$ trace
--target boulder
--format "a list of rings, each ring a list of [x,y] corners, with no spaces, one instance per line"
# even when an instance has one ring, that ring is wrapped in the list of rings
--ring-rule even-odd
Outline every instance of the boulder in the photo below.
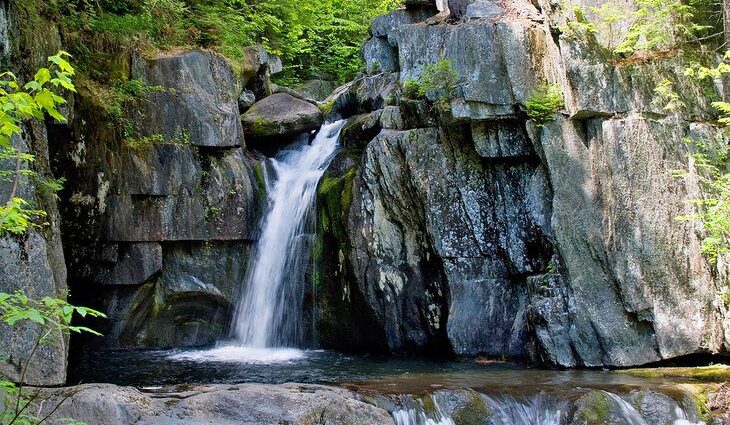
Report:
[[[300,86],[295,88],[306,97],[319,101],[324,101],[338,86],[338,82],[331,80],[317,79],[303,81]]]
[[[245,133],[251,137],[254,148],[264,147],[274,139],[282,140],[295,135],[316,130],[320,127],[323,121],[323,115],[319,108],[310,103],[285,93],[276,93],[257,102],[245,113],[241,117]]]
[[[346,118],[354,115],[368,113],[394,104],[400,89],[399,73],[382,73],[377,75],[361,77],[340,87],[331,94],[324,102],[328,117],[336,117]]]
[[[47,413],[64,397],[68,397],[52,415],[50,421],[72,418],[90,425],[119,425],[126,424],[149,425],[194,425],[214,423],[221,425],[287,424],[298,425],[313,425],[317,424],[338,425],[358,424],[367,425],[386,425],[395,423],[387,411],[361,401],[361,397],[348,390],[315,385],[292,384],[276,385],[254,384],[198,386],[181,389],[166,388],[152,392],[143,392],[131,387],[122,387],[106,384],[88,384],[73,388],[49,390],[45,393],[51,398],[42,405],[42,412]]]
[[[350,118],[347,123],[342,129],[340,137],[341,144],[347,148],[357,148],[362,149],[381,131],[381,109],[371,113],[355,116]]]

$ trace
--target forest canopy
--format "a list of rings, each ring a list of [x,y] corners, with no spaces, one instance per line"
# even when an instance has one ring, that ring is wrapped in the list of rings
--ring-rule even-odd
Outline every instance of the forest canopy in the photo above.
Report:
[[[261,43],[270,53],[281,56],[286,69],[278,78],[283,84],[293,84],[306,78],[321,77],[343,81],[351,77],[362,68],[360,48],[373,18],[398,7],[402,0],[48,0],[15,0],[16,6],[30,14],[49,16],[60,22],[64,33],[98,43],[103,40],[108,44],[131,46],[138,48],[172,49],[182,47],[200,47],[214,49],[234,62],[243,59],[243,47]]]

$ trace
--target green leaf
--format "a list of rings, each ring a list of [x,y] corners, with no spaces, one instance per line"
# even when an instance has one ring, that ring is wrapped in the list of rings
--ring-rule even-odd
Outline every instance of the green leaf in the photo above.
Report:
[[[42,86],[46,83],[51,80],[51,75],[50,71],[46,68],[40,68],[36,73],[34,77],[35,82]]]

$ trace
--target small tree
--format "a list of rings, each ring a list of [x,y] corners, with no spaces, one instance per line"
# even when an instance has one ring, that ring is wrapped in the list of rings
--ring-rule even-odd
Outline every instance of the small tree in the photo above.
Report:
[[[0,178],[10,185],[9,199],[0,209],[0,236],[20,236],[26,233],[31,226],[42,226],[36,219],[45,216],[45,212],[31,207],[29,202],[17,195],[22,177],[41,178],[30,168],[35,158],[31,154],[21,152],[12,145],[13,139],[21,135],[23,123],[30,119],[44,120],[47,115],[60,122],[65,122],[65,118],[57,108],[65,103],[65,99],[53,91],[64,90],[75,91],[71,78],[74,74],[74,69],[67,61],[68,53],[61,52],[48,58],[51,67],[38,69],[32,80],[21,87],[15,75],[9,72],[0,74],[0,161],[15,163],[11,170],[0,170]],[[88,308],[74,306],[62,299],[51,297],[34,300],[27,297],[22,290],[11,293],[0,293],[0,320],[15,330],[23,323],[33,324],[39,328],[38,337],[26,358],[19,362],[20,378],[18,384],[4,377],[0,378],[0,387],[3,392],[3,408],[0,412],[0,425],[33,425],[43,423],[58,409],[65,399],[41,417],[40,388],[29,393],[23,392],[28,370],[39,347],[50,344],[73,333],[98,333],[86,327],[72,325],[73,315],[97,317],[105,317],[103,313]],[[54,191],[61,189],[61,182],[56,180],[39,182]],[[31,412],[37,405],[39,411]],[[66,423],[80,423],[74,420]]]
[[[84,317],[106,317],[103,313],[89,308],[74,306],[59,298],[45,297],[39,301],[30,299],[21,291],[17,291],[11,294],[0,292],[0,319],[6,324],[15,328],[25,322],[34,324],[40,328],[39,335],[25,361],[21,363],[21,375],[19,383],[15,383],[7,379],[0,379],[0,387],[3,391],[3,409],[0,413],[0,424],[6,425],[15,424],[25,425],[40,424],[49,418],[64,402],[65,398],[41,417],[41,406],[37,412],[32,412],[42,394],[40,389],[35,389],[29,393],[24,393],[24,385],[29,367],[40,346],[51,344],[58,338],[67,336],[71,333],[89,333],[95,335],[101,335],[97,332],[87,327],[71,325],[75,314]],[[80,422],[71,421],[76,424]]]
[[[696,150],[692,155],[693,161],[699,172],[698,177],[705,194],[704,198],[691,200],[700,210],[697,214],[678,217],[683,220],[696,219],[701,221],[706,232],[702,245],[703,252],[708,255],[712,262],[716,262],[720,256],[730,253],[730,172],[728,168],[730,161],[730,102],[714,102],[713,106],[720,112],[718,122],[722,127],[722,131],[716,138],[708,140],[689,140]],[[698,79],[719,78],[726,74],[730,74],[730,51],[725,56],[725,61],[713,68],[694,66],[687,69],[685,73],[689,77]],[[730,304],[730,289],[727,296]]]
[[[534,120],[538,126],[542,126],[546,123],[555,121],[557,112],[564,107],[563,94],[558,84],[545,84],[533,91],[530,96],[525,102],[525,107],[528,117]]]

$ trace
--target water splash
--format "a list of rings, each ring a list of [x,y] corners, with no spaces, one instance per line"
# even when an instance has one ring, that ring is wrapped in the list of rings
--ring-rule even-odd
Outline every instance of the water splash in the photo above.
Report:
[[[567,400],[551,397],[541,393],[524,399],[519,399],[509,396],[491,397],[483,394],[479,395],[488,408],[482,413],[484,417],[477,418],[492,425],[560,425],[568,422],[571,414],[571,403]],[[454,425],[455,421],[448,406],[447,397],[448,390],[445,394],[435,393],[430,395],[430,401],[433,407],[431,412],[427,412],[422,401],[411,398],[399,401],[400,408],[393,410],[391,413],[396,425]],[[626,425],[649,425],[649,423],[634,406],[616,394],[604,391],[606,395],[618,409],[613,412],[618,415],[617,420]],[[673,407],[673,416],[671,420],[673,425],[704,425],[704,423],[692,417],[676,403]]]
[[[519,400],[511,396],[507,396],[499,398],[483,397],[492,412],[492,416],[490,416],[490,423],[497,425],[510,425],[523,424],[546,425],[555,425],[563,423],[562,421],[567,418],[570,406],[567,401],[553,399],[541,393],[526,400]]]
[[[233,336],[237,343],[244,347],[255,348],[296,347],[302,343],[302,308],[305,286],[305,274],[310,256],[311,244],[314,231],[314,204],[317,186],[332,158],[338,144],[339,133],[346,121],[324,124],[311,145],[303,144],[282,152],[268,164],[276,178],[271,182],[267,181],[269,207],[263,223],[261,235],[249,266],[242,293],[232,324]]]

